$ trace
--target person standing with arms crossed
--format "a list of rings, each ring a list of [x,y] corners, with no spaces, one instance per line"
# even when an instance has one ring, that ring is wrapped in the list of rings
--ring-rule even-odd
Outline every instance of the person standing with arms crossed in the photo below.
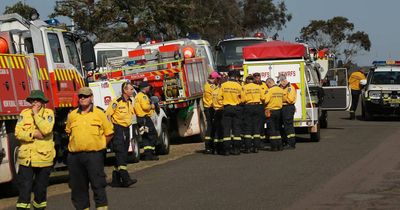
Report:
[[[148,95],[150,90],[150,86],[146,80],[139,84],[140,92],[135,96],[134,103],[134,109],[137,116],[137,122],[141,129],[143,129],[142,138],[144,146],[144,156],[143,160],[147,161],[156,160],[160,160],[155,154],[155,149],[157,136],[157,132],[153,123],[151,119],[152,114],[155,112],[155,105],[151,103],[150,99]]]
[[[279,82],[279,87],[283,89],[283,104],[281,112],[281,119],[283,126],[284,140],[283,144],[285,149],[295,149],[296,142],[295,135],[294,123],[295,105],[297,94],[295,87],[290,83],[287,81],[286,76],[282,75],[278,78]]]
[[[17,210],[30,209],[31,199],[31,193],[33,189],[34,196],[33,205],[34,209],[45,209],[47,206],[47,188],[54,158],[56,153],[55,151],[53,137],[54,113],[51,109],[45,108],[45,104],[49,101],[41,90],[32,90],[26,101],[30,103],[32,107],[22,110],[15,128],[15,137],[19,140],[21,145],[18,154],[18,158],[19,168],[17,178],[17,184],[19,192],[19,197],[16,206]]]
[[[119,97],[113,100],[106,110],[106,114],[110,119],[113,124],[114,128],[114,136],[112,140],[113,149],[115,153],[116,163],[114,167],[114,171],[112,173],[112,181],[110,185],[113,187],[128,187],[137,182],[137,179],[131,179],[127,170],[128,155],[128,151],[130,143],[130,128],[134,115],[134,110],[131,98],[134,92],[134,86],[129,82],[124,82],[121,87],[122,95]]]
[[[366,80],[365,73],[363,69],[359,69],[351,74],[349,78],[349,86],[351,90],[352,100],[351,106],[350,109],[350,119],[353,120],[355,119],[355,114],[358,104],[359,99],[361,92],[362,86],[360,82],[362,81],[360,80]]]
[[[271,151],[279,151],[283,150],[282,142],[280,132],[281,122],[280,120],[281,116],[281,112],[283,100],[283,89],[276,85],[274,80],[271,77],[266,80],[267,87],[269,88],[264,97],[264,102],[265,106],[266,116],[270,118],[270,135]]]
[[[93,192],[96,209],[100,210],[108,208],[108,202],[105,188],[107,184],[106,181],[106,175],[104,171],[104,155],[106,146],[113,136],[113,125],[102,110],[93,105],[93,91],[88,87],[82,87],[78,92],[79,104],[78,108],[68,114],[65,132],[69,135],[68,153],[69,185],[71,189],[71,199],[73,204],[76,209],[89,209],[90,205],[89,194],[89,182]]]

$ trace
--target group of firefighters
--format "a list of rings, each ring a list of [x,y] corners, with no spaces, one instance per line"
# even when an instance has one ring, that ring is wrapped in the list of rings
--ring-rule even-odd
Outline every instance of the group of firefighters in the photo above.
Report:
[[[271,146],[271,151],[280,151],[284,149],[295,149],[295,133],[293,121],[297,93],[295,87],[289,83],[285,75],[278,76],[278,84],[271,78],[267,78],[265,82],[261,80],[261,73],[255,73],[246,77],[244,82],[241,82],[241,76],[239,72],[233,70],[228,72],[228,77],[222,76],[217,72],[212,72],[204,87],[203,102],[207,123],[204,154],[239,155],[241,152],[246,153],[257,153],[262,146],[268,135]]]
[[[130,131],[129,127],[132,123],[135,114],[140,127],[144,148],[144,155],[143,160],[159,160],[155,154],[156,136],[156,130],[150,118],[156,108],[149,98],[150,86],[145,80],[139,87],[140,91],[135,97],[135,104],[132,103],[131,98],[134,92],[134,86],[129,82],[124,82],[121,89],[122,95],[111,102],[105,112],[93,104],[93,93],[90,88],[84,87],[78,90],[79,106],[68,114],[65,131],[69,135],[68,152],[69,152],[67,161],[69,173],[69,185],[71,189],[71,199],[75,209],[89,209],[90,205],[89,194],[89,183],[93,192],[96,209],[107,209],[108,203],[105,188],[107,184],[104,169],[104,155],[108,143],[112,144],[115,153],[116,161],[110,185],[114,187],[129,187],[138,180],[130,178],[127,168]],[[31,191],[34,195],[32,204],[35,209],[45,209],[47,205],[47,188],[56,153],[53,138],[54,114],[53,110],[46,108],[45,104],[49,101],[41,90],[33,90],[26,99],[32,106],[23,110],[16,125],[15,132],[16,137],[20,142],[18,157],[19,169],[17,177],[17,184],[19,192],[19,197],[16,205],[17,209],[31,209]]]

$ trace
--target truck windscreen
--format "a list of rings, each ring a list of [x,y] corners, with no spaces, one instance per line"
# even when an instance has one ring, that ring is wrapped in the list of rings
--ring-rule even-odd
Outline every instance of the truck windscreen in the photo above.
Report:
[[[371,84],[400,84],[400,71],[390,71],[386,72],[374,72],[371,79]]]
[[[216,63],[217,67],[219,66],[223,66],[239,64],[239,65],[243,63],[243,59],[242,56],[243,52],[242,49],[243,47],[252,45],[264,42],[266,42],[266,40],[260,39],[256,40],[236,40],[224,41],[219,44],[220,48],[220,50],[216,51]]]

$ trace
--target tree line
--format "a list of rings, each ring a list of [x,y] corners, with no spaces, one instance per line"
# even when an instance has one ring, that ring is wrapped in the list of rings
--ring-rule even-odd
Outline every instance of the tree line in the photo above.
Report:
[[[272,0],[95,0],[61,0],[56,2],[54,10],[49,17],[66,16],[73,20],[75,32],[87,35],[96,42],[114,42],[133,41],[144,42],[147,38],[163,40],[169,40],[186,37],[190,34],[198,34],[212,44],[216,44],[218,40],[223,39],[225,35],[249,36],[257,32],[262,32],[270,36],[279,37],[279,33],[292,19],[292,14],[288,11],[284,1],[276,2]],[[355,56],[361,52],[370,50],[371,44],[368,34],[362,31],[355,31],[354,24],[344,17],[334,17],[328,20],[311,20],[309,25],[303,27],[299,33],[299,37],[316,49],[328,48],[347,63],[351,63]],[[35,9],[19,1],[11,6],[6,6],[4,14],[16,12],[29,19],[31,12]]]

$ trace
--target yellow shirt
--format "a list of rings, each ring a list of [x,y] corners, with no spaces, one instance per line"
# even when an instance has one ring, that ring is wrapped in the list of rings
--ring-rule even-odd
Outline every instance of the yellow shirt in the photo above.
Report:
[[[213,90],[215,87],[215,85],[211,84],[208,82],[204,85],[203,103],[204,108],[210,108],[212,105],[212,94]]]
[[[221,100],[219,100],[218,95],[220,87],[216,86],[213,91],[212,94],[212,105],[215,111],[216,110],[222,110],[223,108],[223,104]]]
[[[355,72],[354,72],[350,75],[349,80],[349,87],[353,90],[361,90],[362,86],[360,83],[360,81],[366,79],[365,75],[361,72],[357,71]]]
[[[241,85],[237,82],[233,81],[228,81],[222,84],[220,89],[218,95],[219,100],[221,100],[223,105],[234,105],[232,106],[238,105],[241,103],[241,99],[242,89]]]
[[[265,82],[261,82],[261,84],[257,84],[261,87],[262,94],[265,94],[268,89],[269,89]]]
[[[125,127],[129,127],[132,123],[133,115],[135,114],[133,106],[132,101],[131,99],[125,100],[122,96],[118,98],[113,100],[112,102],[108,107],[106,111],[107,116],[111,117],[111,122]]]
[[[274,110],[278,110],[282,108],[283,102],[283,89],[278,86],[272,86],[267,92],[264,97],[265,97],[264,101],[266,105],[266,109]]]
[[[56,154],[54,146],[53,136],[54,116],[54,112],[50,109],[45,108],[41,108],[38,113],[34,115],[31,108],[26,109],[22,110],[15,128],[15,137],[19,140],[21,145],[19,149],[18,156],[18,160],[20,164],[25,166],[40,167],[45,167],[53,165],[53,160]],[[40,139],[33,138],[33,132],[38,129],[42,134],[44,138]]]
[[[106,136],[113,134],[113,124],[107,119],[106,115],[103,111],[96,107],[92,107],[92,109],[87,113],[82,113],[80,109],[78,108],[69,113],[67,120],[66,127],[65,131],[69,134],[69,139],[68,150],[71,152],[81,152],[100,151],[106,148]]]
[[[140,92],[135,96],[134,103],[134,110],[137,116],[140,117],[150,116],[152,115],[154,111],[151,106],[150,100],[148,96],[142,92]]]
[[[297,93],[295,87],[291,84],[290,83],[284,87],[279,86],[283,89],[283,105],[295,104],[297,96]]]
[[[250,83],[245,85],[244,84],[243,89],[242,102],[246,104],[253,103],[251,104],[256,103],[260,104],[263,96],[262,93],[261,86],[254,83]]]

